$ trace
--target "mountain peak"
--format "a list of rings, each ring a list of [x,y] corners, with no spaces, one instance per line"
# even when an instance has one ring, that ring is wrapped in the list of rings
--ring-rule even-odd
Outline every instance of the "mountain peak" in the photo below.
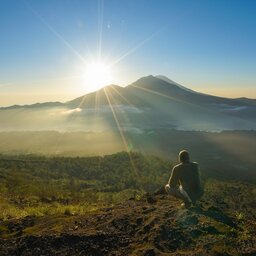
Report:
[[[148,82],[155,81],[157,78],[152,75],[147,75],[149,76],[145,76],[140,78],[136,80],[133,84],[135,83]]]
[[[165,81],[169,83],[178,85],[176,82],[170,79],[166,76],[162,75],[156,75],[158,76],[154,76],[157,78]]]
[[[109,84],[111,85],[107,85],[101,88],[100,90],[109,89],[119,89],[122,88],[120,89],[124,88],[120,86],[115,84]]]
[[[187,88],[180,85],[175,82],[164,76],[158,76],[148,75],[150,76],[146,76],[139,79],[130,85],[128,86],[132,87],[132,86],[155,91],[159,91],[161,93],[183,94],[188,92],[191,93],[191,92],[195,93],[195,92]]]
[[[145,84],[160,84],[158,83],[163,84],[167,84],[168,82],[164,80],[152,75],[147,75],[149,76],[145,76],[140,78],[133,83],[132,84],[140,85]]]
[[[184,90],[189,91],[187,92],[198,93],[194,91],[175,82],[167,77],[162,75],[159,75],[155,76],[159,79],[160,79],[168,83],[173,84]]]

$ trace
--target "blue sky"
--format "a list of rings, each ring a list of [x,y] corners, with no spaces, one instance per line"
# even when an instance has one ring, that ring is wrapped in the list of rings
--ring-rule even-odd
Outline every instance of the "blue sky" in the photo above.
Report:
[[[177,0],[81,0],[0,0],[0,105],[22,104],[50,100],[57,100],[64,101],[92,90],[84,78],[85,72],[85,65],[99,59],[108,64],[115,63],[111,68],[113,83],[126,85],[143,76],[151,74],[155,75],[162,74],[179,83],[192,89],[212,94],[233,97],[245,96],[256,99],[256,1],[206,0],[189,1]]]

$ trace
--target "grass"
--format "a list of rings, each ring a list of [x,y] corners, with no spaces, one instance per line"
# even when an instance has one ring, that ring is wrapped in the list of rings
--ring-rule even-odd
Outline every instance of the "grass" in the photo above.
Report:
[[[64,205],[55,202],[50,204],[44,204],[42,203],[36,206],[28,206],[22,207],[16,206],[6,203],[1,202],[0,205],[1,210],[0,215],[0,219],[5,220],[3,221],[10,219],[21,219],[27,216],[42,217],[48,215],[81,215],[90,212],[95,211],[105,206],[104,204],[85,204],[87,203],[80,204],[76,204]]]

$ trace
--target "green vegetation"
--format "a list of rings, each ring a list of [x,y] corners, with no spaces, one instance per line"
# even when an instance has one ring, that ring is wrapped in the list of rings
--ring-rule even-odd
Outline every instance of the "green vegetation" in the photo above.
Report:
[[[38,216],[58,214],[65,214],[67,215],[80,214],[98,209],[102,207],[128,199],[132,197],[139,199],[144,192],[151,192],[158,188],[166,182],[170,174],[171,167],[169,163],[153,156],[146,156],[136,153],[126,154],[125,152],[103,157],[72,158],[68,157],[58,157],[50,158],[30,155],[24,156],[1,156],[0,161],[0,205],[1,209],[0,216],[1,219],[20,218],[27,216]]]
[[[148,156],[137,153],[129,153],[122,152],[116,154],[104,156],[92,157],[50,157],[31,155],[8,156],[4,155],[0,155],[0,219],[5,220],[15,218],[23,218],[27,216],[64,215],[78,215],[97,210],[126,200],[132,198],[139,200],[145,192],[152,192],[164,185],[168,180],[173,163],[167,161],[154,156]],[[234,216],[238,221],[242,222],[246,217],[245,209],[254,204],[255,192],[255,187],[253,184],[237,182],[216,181],[206,176],[207,169],[202,169],[206,193],[211,200],[217,199],[216,204],[229,205],[230,209],[235,209]]]
[[[177,161],[177,156],[180,150],[186,149],[190,152],[192,160],[199,162],[203,173],[210,177],[229,181],[233,179],[252,182],[256,184],[255,171],[254,171],[256,163],[254,155],[255,149],[256,131],[232,131],[214,132],[192,131],[182,131],[163,128],[148,128],[134,131],[125,130],[124,134],[128,146],[131,151],[142,152],[145,154],[158,156],[167,160]],[[24,132],[0,132],[0,152],[4,155],[26,155],[30,154],[37,155],[43,155],[51,157],[78,157],[99,156],[113,154],[125,150],[119,131],[105,132],[71,132],[39,131],[37,132],[28,131]],[[69,161],[63,161],[63,167],[67,169],[71,167],[66,163]]]
[[[48,157],[32,155],[0,155],[0,251],[7,255],[15,255],[20,253],[21,248],[26,248],[28,254],[38,255],[38,250],[53,255],[57,254],[61,243],[62,255],[73,255],[73,248],[76,252],[84,250],[89,255],[94,255],[95,245],[105,256],[106,250],[117,251],[116,244],[120,243],[119,250],[121,255],[125,255],[122,250],[127,250],[120,244],[130,248],[129,255],[146,255],[145,251],[150,252],[159,250],[164,252],[183,251],[185,255],[195,255],[189,253],[193,250],[199,250],[200,255],[219,255],[226,251],[231,253],[225,255],[248,255],[243,253],[255,253],[255,239],[256,193],[255,184],[237,181],[217,180],[206,176],[208,169],[203,169],[203,181],[205,189],[205,194],[198,204],[188,210],[180,208],[180,201],[170,196],[146,194],[154,191],[167,182],[173,165],[169,162],[154,156],[148,156],[137,153],[121,153],[100,157]]]

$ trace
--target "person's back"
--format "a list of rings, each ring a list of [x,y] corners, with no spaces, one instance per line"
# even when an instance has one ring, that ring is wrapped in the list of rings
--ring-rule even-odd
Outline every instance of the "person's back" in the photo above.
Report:
[[[189,163],[181,163],[177,165],[173,168],[173,176],[172,174],[173,179],[170,182],[170,187],[173,187],[177,185],[181,185],[184,190],[186,191],[190,198],[192,202],[194,202],[200,198],[203,192],[202,193],[202,188],[199,175],[199,168],[197,163],[191,162],[187,162]]]
[[[172,169],[172,173],[168,183],[165,187],[167,193],[172,195],[183,200],[188,207],[191,203],[195,203],[203,194],[203,190],[201,184],[198,163],[190,162],[189,155],[187,151],[184,150],[179,153],[180,164],[177,165]]]

